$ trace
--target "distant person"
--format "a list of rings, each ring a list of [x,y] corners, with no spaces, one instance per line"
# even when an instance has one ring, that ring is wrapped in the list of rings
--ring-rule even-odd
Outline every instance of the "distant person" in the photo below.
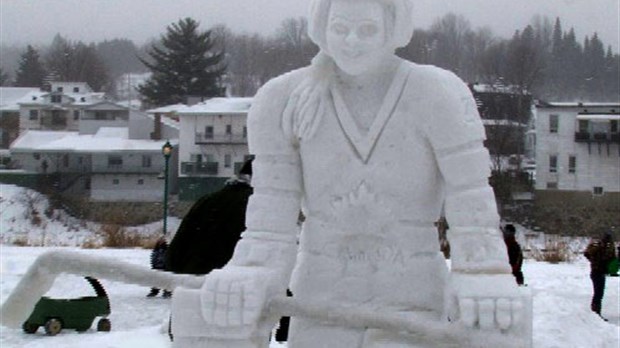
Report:
[[[620,246],[618,246],[617,251],[616,258],[611,261],[609,265],[608,270],[609,275],[613,277],[617,277],[619,276],[618,271],[619,273],[620,263]]]
[[[166,254],[168,249],[168,245],[164,237],[160,237],[157,241],[151,253],[150,258],[151,268],[157,270],[164,270],[165,266],[165,262]],[[148,297],[154,297],[158,295],[160,289],[156,288],[151,288],[151,290],[147,296]],[[167,290],[163,290],[163,297],[167,298],[171,297],[171,291]]]
[[[183,219],[171,243],[166,259],[166,270],[174,273],[203,275],[224,266],[230,259],[241,234],[245,229],[245,214],[248,200],[253,191],[250,183],[252,174],[252,158],[244,163],[237,176],[229,180],[221,190],[204,196],[195,203]]]
[[[593,285],[593,295],[591,303],[591,310],[606,320],[601,314],[602,306],[602,302],[604,295],[606,276],[609,270],[609,264],[616,258],[614,245],[611,234],[607,232],[603,234],[601,238],[593,240],[587,247],[583,255],[590,261],[591,269],[590,277]]]
[[[523,255],[522,250],[520,245],[516,239],[516,230],[515,226],[511,224],[507,224],[504,228],[503,232],[504,236],[504,240],[506,245],[513,276],[515,277],[516,281],[519,286],[524,286],[524,276],[522,270],[523,259]]]

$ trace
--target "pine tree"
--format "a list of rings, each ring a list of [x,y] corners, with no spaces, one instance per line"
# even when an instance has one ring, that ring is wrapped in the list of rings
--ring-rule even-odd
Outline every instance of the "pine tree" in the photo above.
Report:
[[[1,66],[0,69],[0,86],[7,86],[10,79],[7,73],[5,73]]]
[[[151,60],[141,59],[153,74],[147,82],[138,88],[145,102],[150,105],[158,106],[185,102],[187,96],[213,97],[224,95],[220,80],[226,68],[221,64],[225,53],[215,51],[215,42],[211,35],[211,31],[198,31],[199,23],[189,17],[167,26],[167,33],[160,39],[160,45],[154,44],[148,52]]]
[[[42,63],[41,63],[38,51],[28,44],[26,51],[21,55],[20,59],[19,66],[16,72],[16,77],[15,86],[20,87],[42,87],[47,73]]]

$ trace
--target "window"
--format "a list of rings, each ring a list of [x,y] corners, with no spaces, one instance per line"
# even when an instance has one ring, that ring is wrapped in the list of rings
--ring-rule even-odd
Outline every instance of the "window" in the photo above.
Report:
[[[33,157],[35,160],[39,160],[40,158],[40,154],[38,153],[33,153]]]
[[[57,87],[57,91],[59,92],[63,92],[63,87]]]
[[[108,158],[108,167],[118,167],[122,166],[123,162],[122,156],[118,155],[109,155]]]
[[[74,93],[79,93],[80,89],[79,91],[79,87],[74,87],[73,90]]]
[[[113,185],[119,185],[119,181],[120,183],[119,179],[113,179],[112,182]]]
[[[618,124],[619,124],[618,120],[611,120],[610,123],[610,129],[611,133],[618,133]]]
[[[231,135],[232,133],[232,125],[226,125],[226,135]]]
[[[98,120],[105,120],[107,117],[107,113],[104,111],[95,111],[95,119]]]
[[[589,131],[589,121],[587,120],[579,120],[578,123],[579,132],[586,133]]]
[[[66,154],[64,154],[62,159],[63,161],[63,165],[65,168],[69,167],[69,156]]]
[[[214,133],[214,131],[213,126],[206,126],[205,129],[205,139],[213,139]]]
[[[569,158],[569,167],[568,172],[571,173],[575,173],[576,171],[576,156],[572,155],[570,155]]]
[[[142,167],[147,168],[151,167],[152,165],[152,159],[150,155],[142,155]]]
[[[556,182],[547,182],[547,189],[557,189],[558,187],[558,183]]]
[[[73,113],[74,120],[79,120],[80,114],[79,110],[74,110]]]
[[[549,132],[552,133],[558,133],[559,123],[559,116],[556,114],[551,114],[549,117]]]
[[[39,114],[38,110],[30,110],[29,113],[29,120],[37,120],[39,115]]]
[[[138,179],[137,182],[138,185],[144,185],[144,179]]]
[[[557,169],[558,165],[557,156],[555,155],[550,155],[549,158],[549,172],[552,173],[557,173]]]
[[[202,161],[202,154],[190,154],[190,162],[201,163]]]
[[[243,138],[247,138],[247,128],[245,125],[243,128]]]
[[[232,158],[230,154],[226,154],[224,158],[224,167],[226,168],[230,168],[231,166]]]
[[[206,162],[216,162],[216,159],[215,155],[211,154],[206,154]]]
[[[62,96],[60,95],[52,95],[51,98],[51,102],[54,103],[61,103],[62,101]]]
[[[604,192],[603,187],[594,187],[593,190],[593,194],[596,195],[603,195]]]

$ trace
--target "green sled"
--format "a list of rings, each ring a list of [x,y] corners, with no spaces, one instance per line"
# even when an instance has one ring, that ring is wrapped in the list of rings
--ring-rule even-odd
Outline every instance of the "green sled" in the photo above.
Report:
[[[110,306],[107,294],[102,286],[97,279],[89,277],[85,277],[96,292],[96,296],[90,296],[71,299],[54,299],[47,297],[42,297],[37,303],[32,313],[22,326],[24,333],[33,334],[37,331],[39,327],[43,326],[46,334],[52,336],[56,335],[64,329],[74,329],[79,332],[87,331],[91,326],[96,317],[102,317],[98,322],[97,327],[97,331],[111,331],[111,325],[110,321],[107,317],[110,313]]]

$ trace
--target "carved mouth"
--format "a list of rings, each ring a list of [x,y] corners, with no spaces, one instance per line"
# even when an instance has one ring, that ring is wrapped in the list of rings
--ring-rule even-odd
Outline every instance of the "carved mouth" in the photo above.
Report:
[[[341,51],[344,56],[349,59],[357,59],[363,56],[363,52],[362,52],[358,50],[343,50]]]

